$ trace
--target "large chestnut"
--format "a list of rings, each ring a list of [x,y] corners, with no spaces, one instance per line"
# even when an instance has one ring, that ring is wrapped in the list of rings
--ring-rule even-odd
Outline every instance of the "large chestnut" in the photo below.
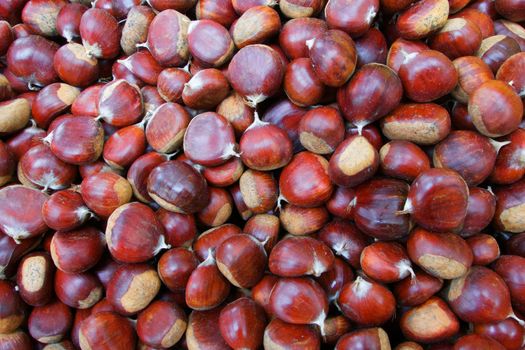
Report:
[[[65,272],[72,273],[80,273],[86,271],[97,264],[103,254],[105,246],[103,233],[92,227],[85,227],[77,230],[67,232],[59,231],[54,234],[51,241],[50,252],[56,267]]]
[[[132,325],[131,321],[113,312],[101,312],[90,316],[81,323],[79,335],[79,340],[81,349],[99,349],[127,350],[135,348],[136,340],[136,335]]]
[[[176,303],[162,300],[157,300],[149,305],[146,309],[141,312],[137,318],[137,322],[136,326],[139,339],[146,344],[152,347],[156,347],[167,348],[173,346],[183,337],[187,324],[187,318],[183,310]]]

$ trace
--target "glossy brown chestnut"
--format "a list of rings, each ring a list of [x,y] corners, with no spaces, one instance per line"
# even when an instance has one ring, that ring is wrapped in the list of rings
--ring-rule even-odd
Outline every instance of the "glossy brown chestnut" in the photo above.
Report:
[[[160,257],[157,267],[158,273],[161,280],[171,291],[176,292],[183,291],[192,272],[195,270],[199,263],[198,259],[192,251],[184,248],[175,248],[167,251]]]
[[[333,221],[325,225],[319,233],[319,239],[329,246],[333,250],[335,254],[340,256],[352,266],[356,269],[360,267],[360,256],[362,251],[369,243],[368,238],[351,223],[341,220],[333,220]]]
[[[32,339],[24,331],[20,330],[15,330],[17,331],[7,334],[0,334],[0,347],[4,350],[29,350],[33,349]]]
[[[225,240],[234,235],[242,233],[241,229],[237,226],[233,224],[229,223],[216,227],[212,228],[200,234],[193,244],[193,250],[200,260],[203,261],[208,258],[210,254],[210,250],[215,251]]]
[[[449,18],[463,18],[469,20],[478,26],[482,34],[483,39],[494,35],[494,23],[492,19],[495,13],[495,9],[490,9],[487,7],[493,7],[494,2],[490,2],[485,0],[479,0],[471,3],[468,7],[453,15]]]
[[[335,258],[333,268],[325,272],[315,279],[322,286],[326,293],[329,303],[334,302],[337,298],[342,288],[346,283],[351,282],[354,278],[354,274],[350,266],[340,258]],[[328,318],[325,322],[325,326],[329,320]],[[335,321],[336,325],[339,322]],[[326,333],[326,326],[324,332]]]
[[[520,47],[517,41],[508,36],[502,35],[494,35],[483,40],[480,47],[476,53],[476,56],[482,59],[492,70],[495,75],[500,67],[509,57],[520,52]]]
[[[37,95],[32,104],[32,116],[39,126],[44,128],[48,128],[51,121],[68,109],[79,94],[80,90],[70,85],[62,83],[53,83],[43,88]]]
[[[333,215],[345,219],[353,219],[353,210],[355,206],[355,189],[342,187],[337,186],[334,190],[330,199],[326,204],[327,210]]]
[[[85,178],[82,182],[80,187],[83,200],[90,209],[96,214],[102,217],[107,218],[120,206],[130,201],[133,193],[129,182],[124,178],[112,172],[101,172]]]
[[[429,49],[429,47],[422,42],[418,41],[407,40],[402,38],[397,38],[391,45],[388,51],[386,60],[386,64],[391,68],[397,73],[399,72],[399,68],[408,60],[412,58],[416,55],[421,52]]]
[[[524,98],[525,84],[525,80],[522,75],[525,65],[525,52],[521,52],[511,56],[504,62],[498,70],[496,76],[497,79],[508,83],[522,99],[522,102]],[[524,33],[525,38],[525,29],[523,29]]]
[[[308,235],[322,228],[329,219],[329,215],[324,206],[309,208],[300,207],[290,204],[286,204],[280,211],[280,220],[283,227],[286,231],[294,235]]]
[[[104,85],[100,84],[95,84],[83,90],[77,97],[73,103],[71,107],[71,113],[77,116],[86,116],[97,117],[99,113],[98,110],[98,103],[99,99],[100,91]]]
[[[507,232],[518,233],[525,231],[525,224],[522,212],[524,208],[523,195],[525,188],[525,179],[508,186],[503,186],[495,190],[496,198],[496,209],[493,222],[496,228]]]
[[[344,31],[354,38],[359,37],[366,33],[370,28],[379,10],[379,0],[372,1],[364,0],[357,1],[339,0],[333,0],[326,4],[325,13],[326,20],[330,28],[338,29]]]
[[[395,296],[398,303],[403,306],[416,306],[422,304],[438,292],[443,287],[443,280],[432,276],[420,270],[416,270],[415,275],[408,277],[403,280],[396,283],[393,288],[393,293]]]
[[[279,34],[279,44],[282,49],[288,58],[293,59],[304,57],[308,57],[308,48],[306,45],[306,41],[319,36],[320,34],[328,29],[326,22],[325,22],[317,18],[304,17],[306,18],[298,18],[290,20],[284,24]]]
[[[47,227],[41,215],[43,205],[48,196],[38,190],[19,185],[12,185],[0,188],[0,229],[3,233],[17,241],[35,237],[41,236],[47,231]]]
[[[0,231],[0,277],[4,279],[13,277],[18,267],[19,260],[31,250],[35,248],[41,242],[41,237],[38,236],[20,241],[16,241],[12,238]]]
[[[69,274],[57,269],[55,274],[54,285],[56,295],[61,302],[73,308],[80,309],[86,309],[91,307],[97,303],[102,297],[104,292],[102,284],[94,274],[88,272],[80,274]]]
[[[168,348],[175,345],[183,336],[187,326],[187,317],[182,309],[176,303],[167,301],[157,300],[150,304],[146,309],[141,312],[137,318],[137,324],[136,326],[138,337],[142,342],[152,347]]]
[[[250,8],[242,14],[240,18],[233,24],[230,30],[235,46],[240,49],[246,46],[254,44],[261,44],[278,33],[281,27],[281,23],[278,12],[269,6],[256,6]]]
[[[184,86],[182,94],[182,99],[185,105],[191,108],[199,110],[207,110],[215,108],[218,104],[227,97],[230,90],[228,81],[225,76],[220,70],[213,68],[206,68],[208,69],[203,69],[194,74],[193,76]]]
[[[452,281],[446,293],[446,299],[454,312],[463,321],[475,323],[487,323],[501,321],[505,319],[513,314],[511,306],[510,293],[505,281],[495,272],[485,267],[479,266],[473,266],[465,275]]]
[[[136,342],[136,335],[131,322],[127,319],[113,312],[102,312],[90,316],[81,323],[79,334],[79,341],[81,349],[96,349],[94,348],[106,349],[123,350],[134,349]]]
[[[279,218],[277,216],[269,214],[259,214],[248,219],[242,231],[247,234],[252,236],[262,243],[267,253],[271,251],[277,242],[279,234],[280,224]]]
[[[509,255],[503,255],[494,263],[493,268],[504,280],[510,291],[512,304],[521,312],[525,309],[525,298],[523,295],[524,288],[522,282],[524,277],[523,268],[525,265],[525,258],[519,256]]]
[[[318,154],[331,154],[335,149],[344,139],[344,125],[340,114],[336,108],[322,106],[311,110],[304,115],[299,124],[299,138],[302,145],[311,152]]]
[[[228,191],[222,188],[209,187],[209,201],[206,207],[196,214],[200,223],[209,227],[215,227],[224,224],[230,217],[233,211],[233,201]]]
[[[500,255],[500,251],[499,246],[495,238],[487,234],[478,234],[470,237],[466,240],[472,250],[474,259],[473,262],[474,265],[487,265],[498,259]]]
[[[27,255],[20,261],[16,278],[17,278],[18,293],[24,302],[32,306],[42,306],[48,303],[53,296],[53,276],[55,269],[51,257],[46,252],[35,252]],[[7,333],[5,329],[1,332]]]
[[[197,227],[193,215],[182,214],[173,212],[160,208],[156,213],[157,217],[164,228],[166,243],[174,247],[186,246],[190,245],[192,241],[197,234]]]
[[[72,42],[73,39],[80,37],[80,33],[79,29],[81,18],[84,12],[88,11],[88,7],[83,4],[79,3],[68,3],[61,8],[57,15],[56,20],[56,30],[58,34],[65,38],[68,42]]]
[[[496,206],[496,199],[493,193],[484,189],[475,187],[469,189],[469,196],[466,216],[460,234],[464,237],[470,236],[479,232],[488,226],[494,215]]]
[[[432,49],[444,53],[448,58],[453,59],[465,56],[470,56],[476,53],[482,42],[482,35],[480,29],[475,23],[463,18],[454,18],[448,20],[440,30],[430,38],[429,45]]]
[[[0,329],[3,334],[7,334],[15,331],[24,322],[25,316],[25,307],[23,302],[16,290],[14,283],[3,280],[0,283],[0,292],[3,302],[3,306],[0,315]]]
[[[499,141],[510,141],[510,144],[503,146],[498,153],[495,166],[489,178],[490,182],[498,184],[510,184],[515,182],[522,178],[525,173],[525,164],[522,159],[522,155],[525,149],[525,130],[520,128]]]
[[[356,280],[348,283],[343,287],[337,300],[337,304],[344,315],[354,322],[364,326],[369,325],[379,325],[385,323],[394,315],[396,302],[394,297],[390,290],[380,284],[362,277],[358,276]]]
[[[143,125],[141,124],[136,124],[119,129],[106,140],[104,146],[102,155],[106,163],[115,169],[122,170],[129,167],[132,163],[144,153],[146,149],[146,138]]]
[[[277,184],[271,173],[252,170],[248,169],[241,175],[239,182],[239,186],[242,198],[248,209],[254,213],[259,214],[265,213],[274,209],[277,203],[278,195],[278,191]]]
[[[216,112],[221,115],[225,117],[231,124],[235,132],[236,136],[241,136],[248,127],[253,123],[254,119],[254,109],[248,106],[242,96],[237,93],[238,92],[233,92],[220,103],[217,107]]]
[[[403,39],[413,40],[421,39],[445,26],[449,12],[449,1],[441,0],[422,0],[402,12],[399,16],[396,23],[396,30]]]
[[[298,106],[310,106],[319,103],[322,99],[325,91],[325,87],[314,71],[311,60],[308,58],[297,58],[287,65],[284,77],[284,89],[289,99]]]
[[[460,102],[465,104],[468,103],[469,96],[481,85],[485,82],[494,79],[494,75],[488,65],[479,58],[474,56],[466,56],[455,59],[453,63],[458,73],[458,84],[451,94]]]
[[[99,119],[102,119],[109,124],[118,127],[127,126],[139,122],[143,112],[143,102],[139,88],[135,84],[129,83],[123,79],[117,79],[105,85],[100,91],[98,105]]]
[[[84,13],[81,19],[79,29],[83,44],[87,51],[88,56],[104,59],[114,58],[120,52],[120,38],[121,34],[117,20],[108,11],[98,8],[91,8]]]
[[[379,151],[381,172],[385,175],[407,181],[412,181],[422,172],[430,169],[430,160],[423,150],[412,142],[401,140],[394,140],[384,145]]]
[[[201,20],[204,19],[212,20],[222,25],[227,28],[237,19],[237,13],[236,13],[231,0],[199,0],[196,5],[195,11],[197,19]]]
[[[96,265],[102,256],[105,246],[103,233],[92,227],[85,227],[77,230],[67,232],[59,231],[54,234],[51,243],[50,250],[55,266],[61,270],[68,273],[80,273],[85,271]]]
[[[364,273],[369,277],[381,283],[391,283],[399,281],[409,276],[413,278],[415,274],[411,266],[410,260],[403,246],[397,243],[391,242],[375,242],[364,249],[361,254],[360,261],[361,267]]]
[[[88,55],[87,50],[82,45],[72,42],[61,47],[56,53],[54,57],[54,68],[61,80],[71,85],[78,87],[86,87],[97,81],[99,74],[99,68],[97,59]]]
[[[460,350],[487,349],[502,350],[506,348],[495,340],[489,337],[484,336],[475,334],[468,334],[470,335],[465,335],[458,339],[454,345],[454,350]]]
[[[514,319],[509,318],[499,322],[484,324],[475,324],[472,331],[477,334],[492,338],[502,344],[506,349],[513,350],[517,350],[521,348],[522,341],[524,334],[523,327]]]
[[[229,295],[231,286],[228,280],[223,275],[218,268],[213,256],[210,254],[206,259],[193,270],[188,280],[185,291],[185,299],[187,306],[194,310],[207,310],[215,308],[223,302]]]
[[[432,343],[448,339],[458,333],[460,326],[458,319],[443,300],[437,297],[432,297],[422,304],[414,307],[405,312],[401,318],[400,322],[400,326],[403,333],[408,339],[423,343]]]
[[[346,83],[354,72],[357,61],[357,55],[355,45],[352,39],[345,33],[339,30],[329,30],[324,32],[316,38],[311,39],[306,42],[309,50],[309,54],[314,70],[318,77],[326,86],[339,87]]]
[[[226,350],[231,349],[225,341],[220,332],[220,327],[219,320],[221,308],[220,307],[207,311],[192,311],[189,317],[185,340],[189,349],[197,349],[208,346],[212,344],[215,349],[220,350]]]
[[[41,343],[47,344],[59,342],[66,336],[72,326],[73,316],[70,308],[59,301],[53,301],[44,306],[37,306],[32,310],[28,320],[28,328],[30,335]]]
[[[137,158],[130,166],[127,173],[127,179],[131,186],[135,197],[142,202],[147,203],[152,201],[152,200],[147,191],[147,182],[149,175],[153,169],[167,160],[167,156],[166,155],[153,152],[149,152]]]

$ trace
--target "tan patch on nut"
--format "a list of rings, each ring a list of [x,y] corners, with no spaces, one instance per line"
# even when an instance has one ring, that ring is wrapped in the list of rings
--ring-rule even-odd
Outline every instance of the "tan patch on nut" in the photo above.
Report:
[[[224,224],[228,219],[231,216],[233,208],[232,207],[229,203],[226,203],[219,209],[212,223],[212,226],[218,226]]]
[[[80,93],[80,89],[79,89],[67,84],[61,83],[56,93],[57,96],[64,104],[68,106],[72,104],[79,94]]]
[[[508,231],[514,233],[519,233],[525,231],[525,203],[503,210],[499,216],[499,219],[505,231]]]
[[[22,265],[21,274],[22,272],[21,281],[24,289],[31,293],[35,292],[40,291],[43,286],[45,281],[46,269],[46,259],[42,256],[34,256],[26,259]]]
[[[123,178],[119,178],[115,183],[113,187],[114,190],[118,197],[118,201],[121,205],[122,204],[129,202],[132,196],[133,192],[131,186],[127,180]]]
[[[464,285],[466,280],[467,274],[463,276],[455,279],[451,281],[449,288],[447,292],[447,297],[448,301],[453,301],[460,297],[462,293]]]
[[[8,102],[4,102],[0,107],[0,133],[7,133],[19,130],[26,126],[29,121],[31,113],[31,109],[29,104],[27,100],[23,98],[18,98]]]
[[[83,45],[81,45],[77,43],[71,43],[66,46],[75,57],[77,59],[83,61],[90,65],[95,66],[96,66],[98,62],[95,58],[88,56],[86,50]]]
[[[78,309],[86,309],[91,307],[96,303],[102,298],[103,290],[101,287],[92,290],[86,298],[82,300],[79,300],[78,305]]]
[[[449,258],[442,256],[435,255],[431,254],[425,254],[418,259],[418,264],[422,266],[426,270],[430,272],[434,276],[445,279],[453,279],[462,276],[467,272],[468,269],[469,268],[459,262]]]
[[[439,129],[435,123],[427,122],[404,122],[392,121],[384,124],[382,129],[385,136],[391,140],[405,140],[413,142],[420,145],[431,145],[440,141],[442,137],[439,132]]]
[[[314,153],[321,154],[331,154],[334,150],[326,141],[318,137],[311,133],[307,132],[301,132],[299,136],[301,144],[308,150]]]
[[[126,292],[121,298],[120,302],[124,310],[131,313],[139,311],[145,308],[157,294],[160,289],[161,283],[156,271],[148,270],[134,277],[131,282]]]
[[[422,35],[430,33],[435,31],[445,25],[448,18],[449,12],[449,4],[448,0],[441,0],[437,2],[433,8],[428,9],[428,12],[423,14],[423,15],[413,22],[414,28],[413,32],[417,33],[418,35]]]
[[[185,212],[180,208],[163,199],[154,193],[148,192],[148,193],[153,200],[159,205],[163,208],[169,211],[170,211],[183,214],[188,214]]]
[[[229,270],[227,266],[218,261],[216,261],[216,264],[219,270],[222,274],[230,283],[239,288],[243,288],[241,285],[232,274],[230,270]]]
[[[87,339],[83,334],[82,332],[79,332],[79,343],[82,350],[93,350],[89,343]]]
[[[11,315],[7,317],[0,318],[0,333],[11,333],[13,330],[13,328],[17,328],[20,326],[24,319],[24,317],[23,313],[19,314]]]
[[[262,199],[257,190],[257,183],[256,178],[254,178],[252,170],[246,170],[240,178],[239,183],[240,187],[240,191],[244,201],[248,208],[255,208],[259,207],[262,203]]]
[[[52,343],[56,343],[63,339],[63,335],[59,334],[61,335],[47,336],[36,339],[41,343],[48,344]]]
[[[388,335],[382,328],[378,328],[378,336],[380,343],[380,350],[391,350],[391,347]]]
[[[282,13],[286,16],[290,18],[294,18],[311,17],[314,13],[314,8],[301,6],[291,3],[285,0],[281,0],[279,3],[279,6]]]
[[[478,50],[475,55],[481,58],[484,54],[487,51],[493,46],[499,42],[500,41],[505,39],[507,37],[504,35],[494,35],[483,40]]]
[[[445,24],[445,25],[439,32],[439,33],[443,33],[462,29],[466,24],[467,23],[465,19],[461,18],[452,18],[454,19],[449,19]]]
[[[339,156],[338,166],[343,173],[347,176],[352,176],[371,166],[376,156],[374,147],[370,143],[365,137],[359,136],[354,139],[343,151]]]
[[[163,348],[169,348],[173,346],[181,339],[185,332],[187,327],[187,323],[183,320],[181,319],[177,319],[176,321],[162,339],[161,344]]]
[[[408,311],[406,319],[407,328],[413,333],[420,337],[431,338],[433,333],[434,334],[438,335],[443,333],[449,329],[453,321],[445,311],[435,303],[427,303],[427,304],[420,306]]]

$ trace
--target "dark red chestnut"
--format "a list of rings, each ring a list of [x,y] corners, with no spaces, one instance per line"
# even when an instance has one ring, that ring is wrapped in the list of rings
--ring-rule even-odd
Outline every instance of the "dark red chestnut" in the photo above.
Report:
[[[522,342],[525,332],[522,326],[515,319],[508,318],[508,319],[494,323],[482,324],[475,324],[472,331],[477,334],[492,338],[502,344],[506,349],[513,350],[518,350],[522,347]]]
[[[42,306],[37,306],[32,310],[28,320],[28,329],[31,336],[41,343],[50,344],[61,341],[68,334],[73,322],[73,316],[70,308],[59,301],[55,301]]]
[[[285,231],[295,235],[308,235],[322,228],[329,219],[329,215],[324,206],[309,208],[300,207],[290,204],[286,204],[280,211],[280,221]]]
[[[360,258],[362,250],[369,244],[368,238],[351,223],[343,220],[333,220],[333,221],[325,225],[319,233],[319,239],[331,248],[335,254],[340,256],[352,266],[357,269],[360,267]]]
[[[496,209],[493,222],[496,228],[507,232],[518,233],[525,231],[525,224],[522,212],[524,207],[523,202],[523,194],[525,190],[525,180],[521,180],[511,185],[498,188],[495,190],[496,200]]]
[[[87,272],[80,274],[72,274],[66,273],[58,269],[55,274],[54,285],[56,295],[61,302],[71,307],[78,309],[87,309],[93,306],[102,298],[104,291],[103,286],[99,280],[94,274]]]
[[[192,251],[184,248],[175,248],[167,251],[159,259],[157,267],[159,276],[162,282],[173,292],[183,291],[192,272],[195,270],[199,263],[198,259]]]
[[[136,340],[136,335],[131,322],[127,319],[113,312],[102,312],[90,316],[81,323],[79,334],[79,339],[80,347],[86,349],[105,348],[117,350],[127,350],[135,348]]]
[[[386,350],[391,349],[390,345],[390,341],[386,332],[381,328],[367,328],[365,329],[357,330],[346,334],[341,337],[335,346],[335,350],[342,350],[358,348],[367,348],[382,350]]]
[[[240,49],[249,45],[263,43],[278,33],[280,29],[281,25],[279,14],[276,10],[268,6],[255,6],[246,10],[232,25],[230,32],[236,47]]]
[[[412,40],[421,39],[438,30],[446,24],[449,12],[449,1],[441,0],[422,0],[402,12],[397,19],[396,24],[396,29],[400,36],[405,39]]]
[[[136,326],[138,337],[144,343],[152,347],[168,348],[174,346],[183,336],[187,326],[187,317],[182,309],[176,303],[162,300],[157,300],[150,304],[146,309],[141,312],[137,318],[137,322]]]
[[[56,267],[65,272],[72,273],[80,273],[86,271],[97,264],[103,254],[105,246],[103,233],[92,227],[85,227],[83,228],[70,232],[59,231],[54,234],[51,243],[50,252]]]
[[[23,301],[32,306],[41,306],[45,305],[50,301],[54,294],[53,287],[53,275],[55,271],[55,268],[52,260],[48,253],[42,252],[35,252],[27,255],[20,261],[16,278],[18,288],[18,292]]]
[[[414,276],[410,276],[396,283],[393,288],[393,293],[395,296],[398,303],[403,306],[416,306],[422,304],[438,292],[443,287],[443,280],[442,280],[417,269]]]
[[[470,237],[466,240],[472,250],[474,259],[473,262],[474,265],[487,265],[498,259],[500,255],[500,251],[499,246],[496,240],[493,236],[486,234],[478,234]]]
[[[91,85],[98,79],[99,73],[99,68],[97,59],[89,55],[85,48],[81,45],[77,43],[72,42],[63,46],[55,53],[53,66],[61,80],[74,86],[81,87],[85,87]]]
[[[124,178],[112,172],[101,172],[85,178],[82,182],[80,187],[83,200],[90,209],[96,214],[104,218],[106,218],[110,216],[112,212],[122,205],[130,201],[133,193],[129,182]]]
[[[117,20],[108,11],[97,8],[91,8],[82,15],[79,28],[80,35],[82,39],[82,42],[87,51],[88,56],[90,56],[102,59],[110,59],[115,57],[120,51],[120,38],[121,34]]]
[[[195,310],[207,310],[215,308],[223,302],[228,296],[230,292],[230,283],[223,275],[218,268],[213,256],[210,254],[206,259],[193,270],[188,280],[185,291],[185,299],[187,306]]]
[[[475,187],[469,189],[469,194],[467,212],[460,234],[465,237],[479,232],[489,225],[494,215],[496,206],[496,199],[493,193],[484,189]]]

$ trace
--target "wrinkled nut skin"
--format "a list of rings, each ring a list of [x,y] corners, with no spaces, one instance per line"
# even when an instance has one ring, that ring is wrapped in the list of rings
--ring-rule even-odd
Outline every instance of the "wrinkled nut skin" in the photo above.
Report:
[[[82,349],[95,349],[107,350],[111,349],[118,350],[135,349],[136,339],[135,332],[131,323],[129,320],[113,312],[102,312],[90,316],[81,323],[79,334],[79,342]]]
[[[405,39],[412,40],[422,39],[443,27],[446,23],[449,12],[449,1],[441,0],[423,0],[410,7],[401,13],[396,23],[396,29],[401,37]]]
[[[503,186],[499,188],[495,189],[496,201],[496,209],[493,222],[498,229],[514,233],[519,233],[525,231],[525,223],[522,212],[525,208],[525,204],[523,201],[523,194],[525,190],[525,180],[520,181],[508,186]]]
[[[458,319],[443,300],[437,297],[432,297],[424,303],[409,310],[402,315],[400,322],[401,330],[406,337],[411,340],[423,343],[432,343],[448,339],[458,333],[460,326]]]
[[[455,231],[460,230],[467,213],[468,199],[469,192],[467,184],[455,171],[447,169],[434,168],[421,173],[411,185],[405,205],[405,210],[401,213],[410,213],[411,217],[417,224],[426,229],[437,232]]]

